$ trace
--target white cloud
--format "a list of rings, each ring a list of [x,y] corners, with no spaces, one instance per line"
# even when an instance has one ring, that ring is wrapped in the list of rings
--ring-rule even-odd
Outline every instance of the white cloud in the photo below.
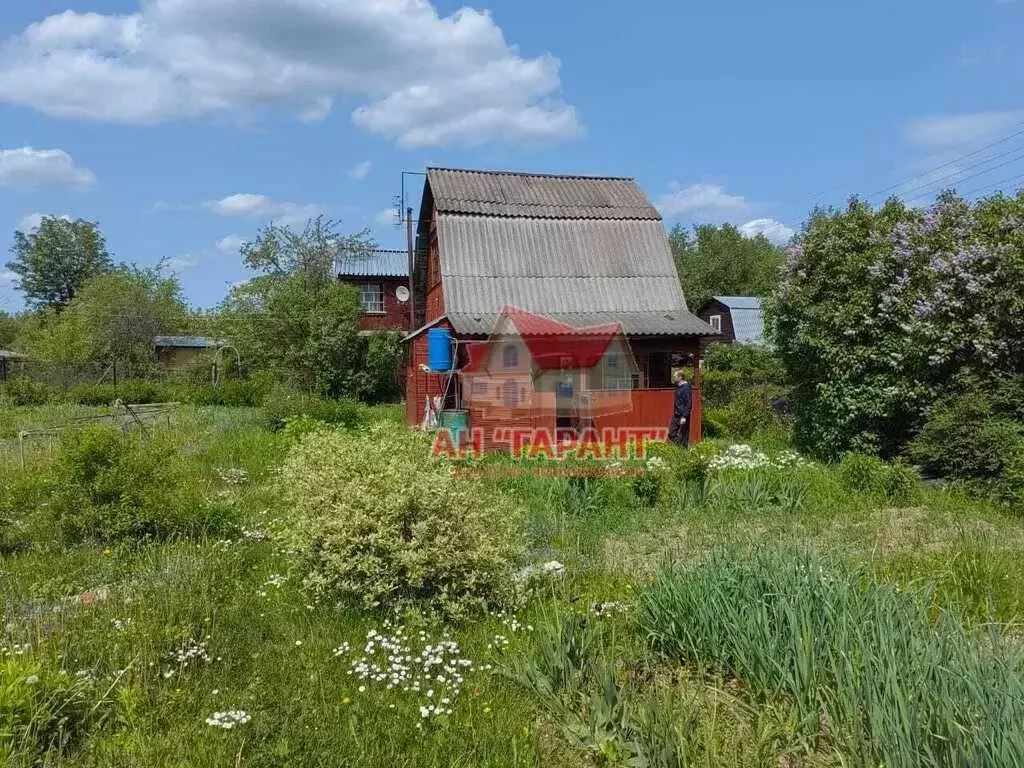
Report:
[[[372,162],[368,160],[359,163],[352,167],[349,172],[349,176],[354,179],[360,181],[366,179],[370,174],[372,167]]]
[[[718,220],[747,213],[750,209],[750,204],[741,196],[728,194],[720,184],[700,183],[684,187],[674,181],[670,186],[670,191],[659,197],[655,204],[659,211],[666,216],[681,216],[699,220],[713,219]]]
[[[84,188],[95,184],[96,178],[90,170],[75,165],[74,161],[68,153],[59,149],[35,149],[30,146],[11,149],[0,149],[0,186],[21,187],[62,186]],[[0,80],[4,77],[0,71]]]
[[[11,271],[0,271],[0,284],[7,283],[11,283],[15,282],[18,278],[17,274]]]
[[[779,245],[787,243],[796,231],[794,229],[774,219],[768,218],[757,218],[740,225],[738,229],[746,238],[753,238],[759,234],[764,236],[772,243]]]
[[[164,265],[171,270],[175,272],[181,271],[195,267],[200,263],[200,259],[196,256],[192,254],[186,254],[179,256],[170,258],[164,261]]]
[[[238,235],[230,234],[218,240],[216,244],[217,250],[227,253],[237,253],[242,245],[246,242],[246,239]]]
[[[382,225],[395,225],[395,208],[387,208],[378,212],[375,218],[376,223]]]
[[[911,143],[923,148],[936,150],[961,148],[984,144],[1000,138],[1012,132],[1013,128],[1024,121],[1024,110],[982,112],[956,115],[920,117],[909,122],[906,127],[906,136]]]
[[[45,214],[36,212],[25,215],[19,222],[17,227],[20,231],[27,232],[34,230],[40,226],[42,219],[46,216],[51,216],[54,214]],[[65,214],[61,214],[56,217],[65,221],[73,221],[72,217]]]
[[[429,0],[145,0],[135,13],[120,15],[67,11],[42,19],[0,44],[0,101],[29,107],[52,116],[134,124],[149,124],[200,116],[227,114],[245,117],[268,107],[287,108],[303,120],[324,120],[337,98],[363,100],[351,115],[358,126],[410,146],[480,143],[491,140],[548,140],[574,138],[582,131],[574,109],[561,100],[560,62],[551,55],[525,56],[507,41],[488,11],[464,7],[443,17]]]
[[[221,215],[251,218],[259,218],[272,220],[279,224],[287,226],[304,224],[307,220],[320,214],[322,210],[321,206],[310,204],[302,204],[284,201],[276,201],[266,195],[250,193],[237,193],[218,200],[205,202],[204,207]]]

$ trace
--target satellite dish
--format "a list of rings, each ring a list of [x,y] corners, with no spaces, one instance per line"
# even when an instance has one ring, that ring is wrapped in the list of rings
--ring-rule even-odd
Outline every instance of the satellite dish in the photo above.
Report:
[[[395,293],[396,297],[398,301],[403,303],[409,300],[410,294],[409,289],[405,286],[401,285],[396,288]]]

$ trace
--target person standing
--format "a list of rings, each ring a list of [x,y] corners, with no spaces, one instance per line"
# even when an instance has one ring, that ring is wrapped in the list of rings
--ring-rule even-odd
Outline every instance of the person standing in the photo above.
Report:
[[[673,375],[673,381],[676,386],[674,397],[674,405],[672,418],[669,429],[669,438],[671,442],[684,447],[688,446],[689,436],[689,425],[692,403],[692,387],[687,379],[683,370],[679,368]]]

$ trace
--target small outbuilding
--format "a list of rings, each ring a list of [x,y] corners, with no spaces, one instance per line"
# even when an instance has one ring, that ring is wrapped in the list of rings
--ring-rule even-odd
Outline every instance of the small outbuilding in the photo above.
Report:
[[[154,344],[157,361],[169,370],[186,369],[205,358],[213,355],[218,349],[224,345],[223,341],[206,337],[196,336],[162,336],[155,337]]]

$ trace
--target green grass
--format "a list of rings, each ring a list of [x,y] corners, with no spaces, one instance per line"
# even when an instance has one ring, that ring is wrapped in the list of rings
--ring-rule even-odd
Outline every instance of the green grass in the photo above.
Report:
[[[276,470],[288,449],[288,435],[267,432],[258,409],[182,407],[171,428],[185,455],[218,499],[233,508],[240,528],[225,539],[63,546],[42,526],[28,530],[28,547],[0,558],[0,605],[6,626],[0,636],[0,752],[11,765],[121,766],[224,765],[268,766],[769,765],[916,764],[936,764],[946,742],[910,739],[891,699],[865,724],[850,680],[841,681],[833,666],[845,651],[889,675],[891,658],[905,658],[906,686],[933,723],[961,723],[963,701],[1013,714],[1016,679],[992,672],[996,655],[1019,653],[1024,525],[1003,511],[952,492],[925,490],[907,505],[848,490],[831,468],[713,472],[704,491],[677,473],[674,452],[655,499],[639,499],[630,478],[579,480],[506,470],[525,466],[499,457],[485,460],[491,492],[511,495],[525,507],[530,562],[564,562],[566,577],[541,582],[515,618],[491,616],[451,626],[407,617],[409,656],[420,655],[419,631],[436,641],[447,635],[474,664],[447,716],[423,718],[418,708],[437,698],[349,675],[372,629],[388,635],[385,616],[311,602],[292,558],[269,537],[289,515],[278,499]],[[96,411],[48,406],[0,413],[0,436]],[[800,561],[850,569],[852,576],[800,593],[791,569]],[[808,680],[782,677],[795,647],[815,637]],[[168,656],[189,641],[203,642],[210,660],[181,667]],[[1015,736],[992,727],[1004,751],[970,752],[974,765],[1016,754]],[[243,709],[251,720],[228,731],[205,724],[208,716]],[[0,455],[0,483],[23,477],[17,457]],[[45,477],[55,457],[43,449],[32,456],[31,477]],[[400,405],[360,410],[364,419],[402,419]],[[924,674],[930,657],[975,675]],[[786,635],[792,620],[836,622]],[[42,507],[16,510],[27,521],[46,514]],[[971,686],[990,694],[980,703],[963,692]],[[829,715],[828,738],[822,738],[821,711]],[[770,591],[791,597],[773,603],[763,597]],[[338,658],[333,650],[346,643],[354,649]],[[871,689],[881,703],[888,688]]]

